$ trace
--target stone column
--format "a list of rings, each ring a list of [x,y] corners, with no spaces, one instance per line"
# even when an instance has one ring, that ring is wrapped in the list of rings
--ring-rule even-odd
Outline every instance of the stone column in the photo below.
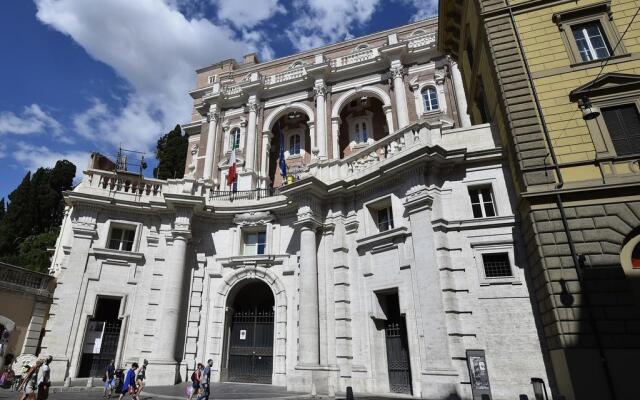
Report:
[[[268,177],[269,159],[269,153],[271,144],[270,143],[271,137],[272,135],[270,131],[263,131],[262,136],[262,143],[261,166],[261,174],[264,178]]]
[[[383,111],[385,114],[386,121],[388,126],[389,134],[395,133],[393,121],[392,106],[388,105],[387,106],[383,106]]]
[[[408,107],[407,105],[406,92],[403,79],[404,73],[404,68],[399,60],[394,60],[391,64],[391,75],[393,79],[394,94],[396,106],[396,111],[398,122],[398,129],[401,129],[409,124]]]
[[[249,112],[248,128],[246,144],[245,167],[246,171],[251,171],[255,170],[256,139],[256,125],[258,105],[256,96],[252,95],[249,99],[249,103],[247,105]]]
[[[316,79],[314,88],[316,103],[316,132],[317,138],[316,142],[319,149],[318,158],[322,160],[327,159],[328,150],[327,145],[326,118],[326,99],[327,87],[325,84],[323,79]]]
[[[205,161],[203,177],[206,180],[212,180],[214,156],[215,152],[216,134],[218,124],[219,120],[219,111],[217,105],[213,103],[210,107],[209,111],[207,115],[207,119],[209,124],[207,136],[207,145],[205,155]]]
[[[452,79],[454,85],[456,102],[459,116],[462,127],[470,127],[472,126],[469,114],[468,113],[468,107],[466,99],[462,77],[457,62],[451,60],[450,62]]]
[[[318,273],[316,239],[316,233],[317,223],[311,218],[306,218],[298,221],[300,232],[300,290],[299,323],[299,364],[309,366],[319,365],[320,360],[319,355],[319,329],[318,314],[319,310],[318,297]]]
[[[184,326],[181,316],[185,315],[187,310],[182,308],[185,295],[183,291],[186,281],[190,276],[186,261],[188,242],[191,236],[190,223],[193,209],[186,207],[176,206],[176,215],[172,233],[172,245],[168,250],[167,262],[164,267],[164,287],[162,298],[160,326],[162,330],[155,338],[155,347],[150,362],[154,365],[149,371],[151,384],[172,384],[176,383],[178,364],[182,356],[182,347],[178,341],[183,336],[180,331]]]
[[[339,139],[339,135],[341,119],[340,117],[332,117],[332,149],[333,159],[337,160],[340,158]]]

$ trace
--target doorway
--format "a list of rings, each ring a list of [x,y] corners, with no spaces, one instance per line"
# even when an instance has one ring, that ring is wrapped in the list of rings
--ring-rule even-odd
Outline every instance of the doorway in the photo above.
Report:
[[[249,280],[239,283],[229,296],[227,304],[226,345],[226,356],[223,368],[223,379],[233,382],[258,383],[272,383],[273,362],[274,330],[274,297],[270,287],[260,280]]]
[[[95,377],[99,378],[103,376],[106,368],[111,360],[115,360],[119,341],[122,321],[118,318],[120,307],[120,298],[114,298],[98,297],[94,316],[88,320],[82,351],[83,352],[78,373],[78,377]]]
[[[390,391],[394,393],[399,393],[412,394],[412,387],[409,350],[405,317],[400,311],[398,292],[379,295],[381,306],[386,317],[384,324],[389,384]]]

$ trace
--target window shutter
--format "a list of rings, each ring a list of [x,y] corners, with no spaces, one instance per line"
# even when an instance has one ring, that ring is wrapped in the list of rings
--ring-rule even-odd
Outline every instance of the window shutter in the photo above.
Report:
[[[608,130],[617,155],[624,155],[640,153],[640,117],[637,108],[633,103],[625,105],[603,109],[603,117]]]

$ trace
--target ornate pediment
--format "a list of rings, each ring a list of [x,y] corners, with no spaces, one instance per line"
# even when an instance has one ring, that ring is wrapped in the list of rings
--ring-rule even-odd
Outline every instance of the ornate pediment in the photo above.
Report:
[[[571,101],[576,101],[585,96],[589,97],[617,93],[622,93],[628,91],[640,89],[640,75],[616,73],[607,73],[590,82],[587,83],[573,90],[570,94]]]

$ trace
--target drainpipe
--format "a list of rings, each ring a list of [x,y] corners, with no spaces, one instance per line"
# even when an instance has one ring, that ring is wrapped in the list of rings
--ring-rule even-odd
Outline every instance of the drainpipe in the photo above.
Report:
[[[561,219],[568,243],[571,255],[576,271],[578,281],[583,288],[583,300],[587,314],[587,318],[593,330],[601,364],[604,371],[607,384],[607,388],[612,400],[617,400],[612,377],[610,369],[602,346],[600,334],[592,312],[589,296],[586,288],[583,284],[582,268],[583,266],[583,256],[577,254],[566,215],[561,194],[558,190],[564,187],[564,181],[557,160],[540,102],[533,80],[529,65],[527,60],[510,3],[508,6],[510,20],[513,27],[518,46],[532,91],[536,108],[538,112],[551,159],[557,176],[558,182],[555,188],[555,200],[560,213]]]

